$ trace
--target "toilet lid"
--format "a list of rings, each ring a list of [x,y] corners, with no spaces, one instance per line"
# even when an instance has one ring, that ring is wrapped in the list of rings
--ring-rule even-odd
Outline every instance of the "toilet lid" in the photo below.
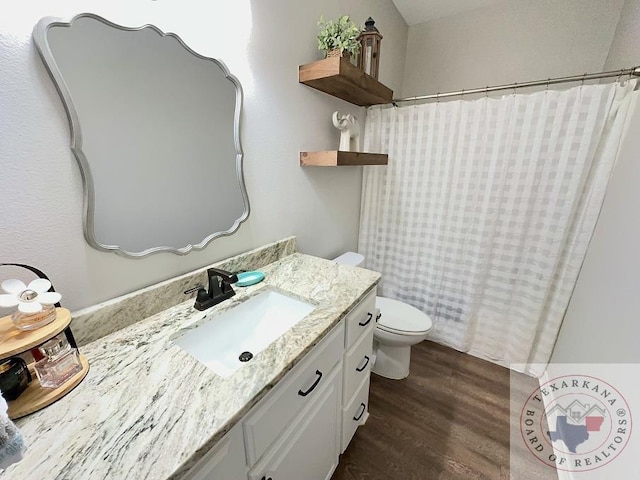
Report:
[[[378,321],[378,326],[383,329],[393,332],[412,334],[426,333],[431,329],[433,324],[429,316],[412,306],[402,302],[384,297],[377,296],[376,299],[376,306],[380,311],[381,315]]]

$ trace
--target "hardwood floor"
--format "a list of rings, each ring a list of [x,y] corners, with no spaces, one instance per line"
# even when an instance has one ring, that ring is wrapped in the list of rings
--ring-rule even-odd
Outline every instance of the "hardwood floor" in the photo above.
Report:
[[[369,407],[370,416],[366,424],[359,429],[346,452],[342,456],[332,480],[463,480],[479,479],[496,480],[509,479],[510,411],[510,370],[431,342],[424,342],[412,348],[411,376],[401,381],[391,380],[372,374]],[[532,392],[537,386],[537,380],[522,375],[522,380]]]

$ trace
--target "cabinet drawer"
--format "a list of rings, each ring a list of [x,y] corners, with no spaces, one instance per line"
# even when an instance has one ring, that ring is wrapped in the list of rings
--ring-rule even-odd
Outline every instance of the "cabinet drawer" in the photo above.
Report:
[[[346,316],[346,322],[345,349],[349,349],[357,340],[364,331],[375,326],[376,316],[375,306],[376,290],[374,289]]]
[[[368,415],[369,387],[370,380],[368,376],[365,381],[347,406],[343,408],[342,419],[342,432],[341,453],[344,453],[358,427],[366,422]]]
[[[343,394],[344,405],[348,403],[354,394],[356,390],[362,383],[364,379],[369,376],[372,363],[373,334],[374,328],[369,328],[346,354],[343,369],[344,373]]]
[[[289,424],[294,417],[307,405],[312,401],[325,384],[335,365],[341,360],[343,353],[343,347],[344,325],[341,321],[314,350],[278,384],[278,388],[258,404],[247,416],[243,424],[248,465],[252,466],[263,454],[271,444]]]

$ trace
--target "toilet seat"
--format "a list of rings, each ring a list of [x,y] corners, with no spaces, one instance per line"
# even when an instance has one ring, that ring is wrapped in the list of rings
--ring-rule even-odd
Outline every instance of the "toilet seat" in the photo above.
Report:
[[[379,326],[375,327],[382,331],[384,331],[388,333],[399,335],[410,336],[420,336],[425,334],[429,332],[430,329],[419,332],[411,331],[400,330],[387,327],[378,325]]]
[[[381,315],[377,322],[376,328],[391,333],[402,335],[423,335],[430,331],[433,325],[429,316],[412,306],[402,302],[388,298],[378,296],[376,299],[376,307],[380,309]]]

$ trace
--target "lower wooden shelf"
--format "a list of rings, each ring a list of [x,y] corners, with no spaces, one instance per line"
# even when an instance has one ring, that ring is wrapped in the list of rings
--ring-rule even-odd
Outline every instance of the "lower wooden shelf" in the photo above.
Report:
[[[335,151],[319,151],[315,152],[300,152],[300,166],[349,166],[372,165],[388,165],[388,155],[384,154],[357,152]]]
[[[79,356],[82,366],[82,370],[60,387],[55,389],[41,387],[40,382],[33,372],[33,379],[25,391],[15,400],[8,402],[8,416],[12,419],[17,419],[35,412],[55,402],[64,396],[76,387],[85,377],[89,370],[89,364],[85,356],[81,354]]]

